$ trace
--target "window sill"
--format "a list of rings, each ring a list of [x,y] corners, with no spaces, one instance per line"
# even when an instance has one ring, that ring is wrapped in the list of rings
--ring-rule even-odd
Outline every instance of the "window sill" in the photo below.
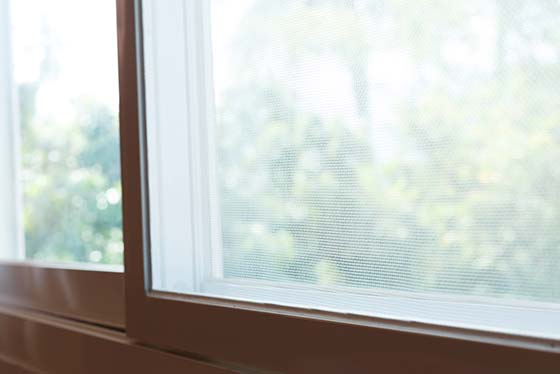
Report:
[[[47,265],[29,262],[0,262],[0,303],[32,309],[64,317],[121,329],[125,328],[124,283],[124,273],[100,268],[98,269],[77,267],[73,268]]]
[[[25,310],[0,305],[0,372],[19,373],[45,372],[61,374],[92,373],[169,373],[193,373],[222,374],[233,372],[226,368],[142,346],[127,338],[123,332],[63,319]],[[5,368],[17,368],[16,371],[2,370]]]

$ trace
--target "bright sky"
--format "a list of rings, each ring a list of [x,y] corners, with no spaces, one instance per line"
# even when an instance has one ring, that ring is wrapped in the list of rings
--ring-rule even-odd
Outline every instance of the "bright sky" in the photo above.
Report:
[[[12,0],[12,39],[14,54],[13,58],[16,83],[35,82],[40,76],[40,67],[46,52],[45,46],[49,45],[58,67],[54,74],[40,86],[37,99],[38,116],[53,116],[62,120],[72,116],[72,99],[82,96],[94,97],[98,101],[111,107],[116,112],[118,108],[118,89],[116,15],[114,0]]]

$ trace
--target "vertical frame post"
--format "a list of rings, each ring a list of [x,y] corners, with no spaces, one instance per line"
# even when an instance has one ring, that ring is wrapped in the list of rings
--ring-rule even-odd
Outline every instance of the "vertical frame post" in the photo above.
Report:
[[[10,0],[0,0],[0,7],[0,258],[14,260],[24,259],[23,232],[21,222],[21,213],[19,178],[19,139],[17,101],[17,92],[14,81],[13,72],[11,32],[11,13]]]

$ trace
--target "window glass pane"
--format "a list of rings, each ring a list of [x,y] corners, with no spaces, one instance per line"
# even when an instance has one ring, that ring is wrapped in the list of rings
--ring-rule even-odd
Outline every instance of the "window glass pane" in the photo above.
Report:
[[[118,127],[118,91],[115,2],[111,0],[0,0],[10,6],[10,58],[1,62],[4,66],[11,65],[12,95],[15,110],[10,122],[13,126],[15,150],[13,160],[19,181],[18,186],[24,235],[24,257],[28,259],[61,262],[83,262],[105,264],[122,264],[121,195]]]
[[[191,8],[184,2],[174,2],[180,17],[164,9],[149,9],[150,18],[145,16],[150,171],[154,289],[211,295],[371,315],[379,315],[560,337],[560,306],[560,122],[560,4],[546,0],[482,1],[253,0],[236,1],[214,0]],[[157,43],[172,25],[162,23],[164,19],[188,23],[190,11],[199,12],[201,23],[187,42],[185,65],[160,70],[165,54],[180,45],[182,37],[174,36],[163,45]],[[163,87],[176,89],[190,106],[186,114],[160,98]],[[166,136],[181,142],[174,157],[167,148]],[[188,242],[170,241],[166,229],[178,240],[183,235]],[[172,231],[178,216],[183,226]]]

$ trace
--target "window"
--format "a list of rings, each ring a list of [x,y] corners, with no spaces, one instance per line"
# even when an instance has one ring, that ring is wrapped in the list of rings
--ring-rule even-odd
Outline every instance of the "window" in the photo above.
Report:
[[[494,352],[499,368],[514,367],[496,357],[557,350],[559,312],[556,245],[555,169],[557,88],[554,82],[559,44],[554,37],[559,9],[549,2],[426,2],[412,4],[391,1],[146,1],[120,4],[121,108],[128,336],[158,346],[192,353],[226,362],[283,372],[312,363],[329,368],[329,363],[369,360],[368,352],[425,352],[402,359],[424,362],[441,357],[443,350],[462,351],[462,365],[480,359],[479,343],[498,346],[501,353]]]
[[[98,264],[122,264],[122,245],[118,124],[118,88],[115,8],[113,1],[46,1],[25,0],[11,2],[10,21],[1,27],[8,27],[5,38],[11,47],[3,61],[10,61],[4,74],[12,83],[9,115],[2,129],[12,133],[5,136],[7,159],[12,161],[9,167],[14,177],[5,180],[17,182],[7,186],[6,198],[17,203],[9,212],[17,211],[18,218],[12,221],[22,223],[23,233],[21,243],[13,246],[12,258],[61,262],[82,262]]]
[[[130,358],[140,356],[140,370],[207,370],[211,372],[352,373],[357,372],[504,373],[557,373],[560,366],[560,297],[557,242],[558,130],[559,5],[546,0],[491,1],[303,0],[115,0],[0,0],[0,62],[0,98],[0,208],[0,250],[5,261],[0,262],[0,305],[11,304],[33,310],[22,314],[0,306],[0,328],[10,330],[0,353],[10,350],[10,341],[33,335],[76,342],[75,359],[61,363],[44,338],[29,351],[7,354],[34,360],[38,369],[99,367],[84,350],[116,353],[109,366],[131,369]],[[115,62],[118,58],[119,99],[117,106]]]
[[[558,318],[560,297],[557,191],[559,181],[554,160],[559,156],[556,79],[560,45],[551,35],[559,29],[549,18],[560,10],[545,1],[526,2],[521,9],[501,2],[456,2],[439,7],[432,2],[406,6],[388,1],[253,1],[233,2],[216,0],[197,4],[144,2],[144,43],[150,207],[152,286],[155,290],[418,321],[548,337],[560,337]]]
[[[55,0],[0,0],[0,260],[0,302],[25,307],[114,327],[124,327],[124,281],[122,271],[123,254],[118,122],[118,65],[115,2],[110,0],[85,0],[77,1]]]

